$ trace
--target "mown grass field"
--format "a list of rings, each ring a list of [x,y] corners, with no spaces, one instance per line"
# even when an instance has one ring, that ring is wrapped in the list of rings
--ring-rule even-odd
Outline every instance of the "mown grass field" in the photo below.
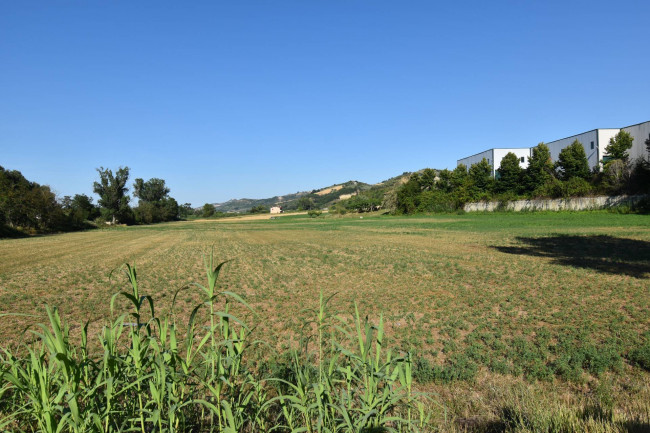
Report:
[[[362,313],[377,319],[383,313],[389,347],[414,353],[421,388],[437,393],[434,399],[446,409],[437,411],[443,424],[445,415],[462,427],[494,415],[512,402],[537,402],[564,407],[587,407],[594,399],[626,415],[626,419],[640,418],[637,428],[650,427],[650,374],[630,361],[630,354],[650,343],[650,216],[597,212],[574,213],[507,213],[410,217],[370,216],[321,217],[285,216],[275,220],[239,221],[235,220],[182,222],[0,241],[0,313],[28,313],[44,318],[43,302],[57,306],[73,324],[91,320],[90,331],[109,315],[109,297],[126,284],[118,269],[125,262],[136,264],[142,293],[153,295],[158,309],[170,309],[177,290],[175,312],[186,316],[201,299],[193,283],[205,281],[202,258],[213,246],[216,260],[233,260],[225,266],[220,279],[222,287],[242,295],[258,315],[239,310],[248,323],[257,323],[255,334],[279,352],[298,345],[303,323],[310,318],[305,309],[318,307],[319,292],[334,296],[330,308],[339,314],[351,317],[355,301]],[[6,346],[21,340],[23,330],[38,319],[8,315],[0,320],[0,341]]]

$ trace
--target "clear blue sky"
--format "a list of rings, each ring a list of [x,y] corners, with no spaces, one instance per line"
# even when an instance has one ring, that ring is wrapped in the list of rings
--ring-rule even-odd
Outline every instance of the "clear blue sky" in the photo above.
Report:
[[[425,168],[454,168],[457,159],[493,147],[526,147],[596,128],[619,127],[650,120],[650,1],[469,1],[465,2],[345,0],[151,2],[139,1],[0,1],[0,166],[21,171],[28,179],[51,186],[59,195],[91,194],[97,167],[130,166],[132,178],[163,177],[178,201],[196,205],[236,198],[259,198],[317,188],[352,179],[373,183],[401,173]]]

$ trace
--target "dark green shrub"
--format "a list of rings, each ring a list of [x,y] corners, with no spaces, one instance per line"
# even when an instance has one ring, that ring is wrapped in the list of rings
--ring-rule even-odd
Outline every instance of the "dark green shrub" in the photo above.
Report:
[[[599,375],[609,370],[621,368],[622,363],[622,359],[620,354],[616,348],[612,346],[597,347],[593,346],[589,346],[583,349],[584,355],[584,363],[583,367],[591,373],[597,375]]]
[[[592,193],[592,188],[588,181],[582,178],[578,177],[574,177],[563,183],[564,189],[563,196],[568,198],[569,197],[581,197],[586,196]]]
[[[554,177],[551,177],[542,185],[538,187],[533,191],[532,196],[535,197],[544,197],[557,198],[562,197],[564,193],[563,188],[563,182],[558,179]]]
[[[413,371],[413,376],[419,383],[426,383],[434,381],[446,383],[454,381],[465,381],[474,379],[478,370],[478,365],[474,362],[465,354],[455,354],[450,356],[444,366],[431,366],[430,362],[425,358],[419,358],[415,363]]]
[[[429,190],[421,192],[420,201],[417,211],[426,212],[447,213],[456,211],[456,206],[454,200],[451,195],[439,190]]]
[[[485,364],[489,358],[489,353],[487,349],[484,345],[477,342],[473,342],[475,343],[470,344],[465,351],[466,355],[471,359],[479,363]]]
[[[565,380],[573,382],[578,382],[582,380],[582,375],[583,371],[582,366],[584,359],[581,352],[577,352],[573,354],[566,353],[559,357],[551,364],[555,374]]]
[[[507,374],[511,371],[507,361],[503,358],[491,358],[489,362],[488,366],[490,370],[496,373],[503,374]]]
[[[416,381],[422,384],[431,382],[435,380],[435,376],[434,371],[428,359],[420,357],[416,360],[414,365],[413,372],[413,376]]]
[[[552,380],[554,376],[553,371],[543,360],[539,359],[535,359],[526,366],[525,373],[525,377],[529,380],[536,380],[547,381]]]
[[[319,210],[315,209],[312,209],[307,212],[307,213],[310,218],[315,218],[321,215],[323,213]]]
[[[434,368],[436,379],[443,382],[449,382],[459,380],[473,380],[478,370],[477,364],[470,359],[466,354],[453,354],[448,360],[445,366]]]
[[[650,372],[650,343],[645,343],[645,344],[635,349],[629,353],[628,358],[632,364],[640,367]]]

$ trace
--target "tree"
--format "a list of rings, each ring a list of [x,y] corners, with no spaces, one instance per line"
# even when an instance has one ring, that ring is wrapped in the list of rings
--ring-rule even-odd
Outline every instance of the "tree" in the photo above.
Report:
[[[170,189],[166,187],[165,180],[157,178],[152,178],[145,183],[142,178],[136,178],[134,184],[134,196],[139,198],[141,201],[150,202],[159,202],[168,197]]]
[[[547,183],[553,178],[554,169],[549,148],[543,143],[539,143],[532,151],[528,166],[524,171],[522,181],[523,187],[526,191],[533,192]]]
[[[65,212],[71,220],[72,224],[78,227],[83,225],[84,221],[92,220],[98,217],[100,213],[99,209],[93,203],[93,198],[83,194],[77,194],[72,198],[69,196],[65,196],[61,203]]]
[[[459,164],[452,172],[450,178],[450,182],[451,190],[454,190],[465,187],[469,184],[469,175],[467,166],[463,164]]]
[[[356,211],[360,213],[367,212],[371,212],[376,210],[380,207],[382,202],[382,198],[377,196],[373,196],[364,194],[360,194],[352,197],[350,199],[343,201],[344,205],[347,210],[352,210]]]
[[[66,217],[61,206],[57,201],[55,195],[48,186],[28,181],[18,170],[6,170],[0,166],[0,222],[11,227],[19,227],[34,230],[42,230],[46,231],[66,229]]]
[[[110,219],[113,224],[128,216],[130,209],[128,205],[130,198],[126,193],[129,191],[126,185],[129,175],[129,167],[120,167],[114,176],[112,170],[101,167],[97,169],[100,177],[100,181],[93,184],[93,192],[97,194],[100,198],[98,202],[101,207],[102,214],[105,218]]]
[[[424,212],[451,212],[456,210],[455,199],[452,194],[446,193],[441,190],[424,190],[420,195],[420,202],[418,206],[418,210]]]
[[[184,218],[186,218],[193,213],[193,209],[192,208],[191,203],[185,203],[179,207],[179,217]]]
[[[523,171],[519,164],[519,157],[512,152],[508,152],[504,158],[503,158],[497,171],[499,175],[496,185],[498,192],[515,192],[520,189],[521,181]]]
[[[445,192],[450,192],[452,188],[452,182],[451,184],[452,176],[452,172],[447,169],[442,169],[438,174],[439,179],[435,184],[435,189]],[[466,175],[466,168],[465,173]]]
[[[265,206],[263,205],[259,205],[257,206],[253,206],[250,211],[251,215],[252,214],[269,213],[269,209]]]
[[[329,212],[327,213],[334,215],[343,215],[347,213],[347,209],[345,207],[342,202],[337,202],[329,208]]]
[[[489,192],[491,188],[493,182],[492,173],[492,167],[484,157],[480,162],[471,165],[469,171],[469,176],[475,188],[482,192]]]
[[[162,221],[173,221],[178,219],[180,215],[180,208],[177,201],[171,197],[167,197],[160,202],[160,206]]]
[[[603,176],[603,181],[609,192],[610,193],[617,194],[622,192],[628,182],[631,175],[630,167],[625,163],[623,159],[616,159],[608,162],[605,166]]]
[[[170,189],[165,184],[165,180],[157,178],[152,178],[145,182],[141,178],[137,178],[134,183],[134,195],[139,198],[139,204],[135,211],[138,222],[151,223],[176,220],[179,215],[179,206],[175,199],[169,196]]]
[[[572,144],[561,150],[556,165],[560,179],[566,181],[574,177],[578,177],[587,180],[591,177],[590,172],[589,165],[583,145],[576,139]]]
[[[609,144],[605,149],[606,156],[611,160],[620,160],[627,162],[629,156],[628,152],[632,147],[634,138],[627,132],[622,130],[617,133],[615,137],[610,138]]]
[[[398,212],[408,214],[413,213],[417,210],[419,203],[421,191],[421,181],[419,173],[413,173],[408,180],[397,192],[397,202],[396,209]]]
[[[201,215],[203,217],[209,217],[213,216],[216,212],[216,207],[212,204],[207,203],[203,205]]]
[[[301,210],[310,210],[315,208],[315,204],[313,198],[306,196],[302,196],[298,201],[298,209]]]
[[[421,186],[423,189],[428,190],[433,189],[437,180],[437,175],[435,170],[429,168],[425,168],[422,172],[421,177],[420,175]]]
[[[398,187],[394,186],[387,191],[382,199],[381,205],[383,209],[393,214],[397,212],[398,200],[397,195],[398,191]]]

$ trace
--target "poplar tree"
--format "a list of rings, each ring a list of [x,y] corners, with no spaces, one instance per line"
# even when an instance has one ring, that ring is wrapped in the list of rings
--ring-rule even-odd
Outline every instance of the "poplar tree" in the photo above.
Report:
[[[120,167],[114,175],[112,170],[101,167],[97,169],[100,177],[100,181],[93,184],[93,192],[97,194],[100,198],[98,202],[101,207],[102,215],[114,224],[127,216],[130,209],[128,205],[130,198],[126,193],[129,191],[126,185],[129,175],[129,167]]]

